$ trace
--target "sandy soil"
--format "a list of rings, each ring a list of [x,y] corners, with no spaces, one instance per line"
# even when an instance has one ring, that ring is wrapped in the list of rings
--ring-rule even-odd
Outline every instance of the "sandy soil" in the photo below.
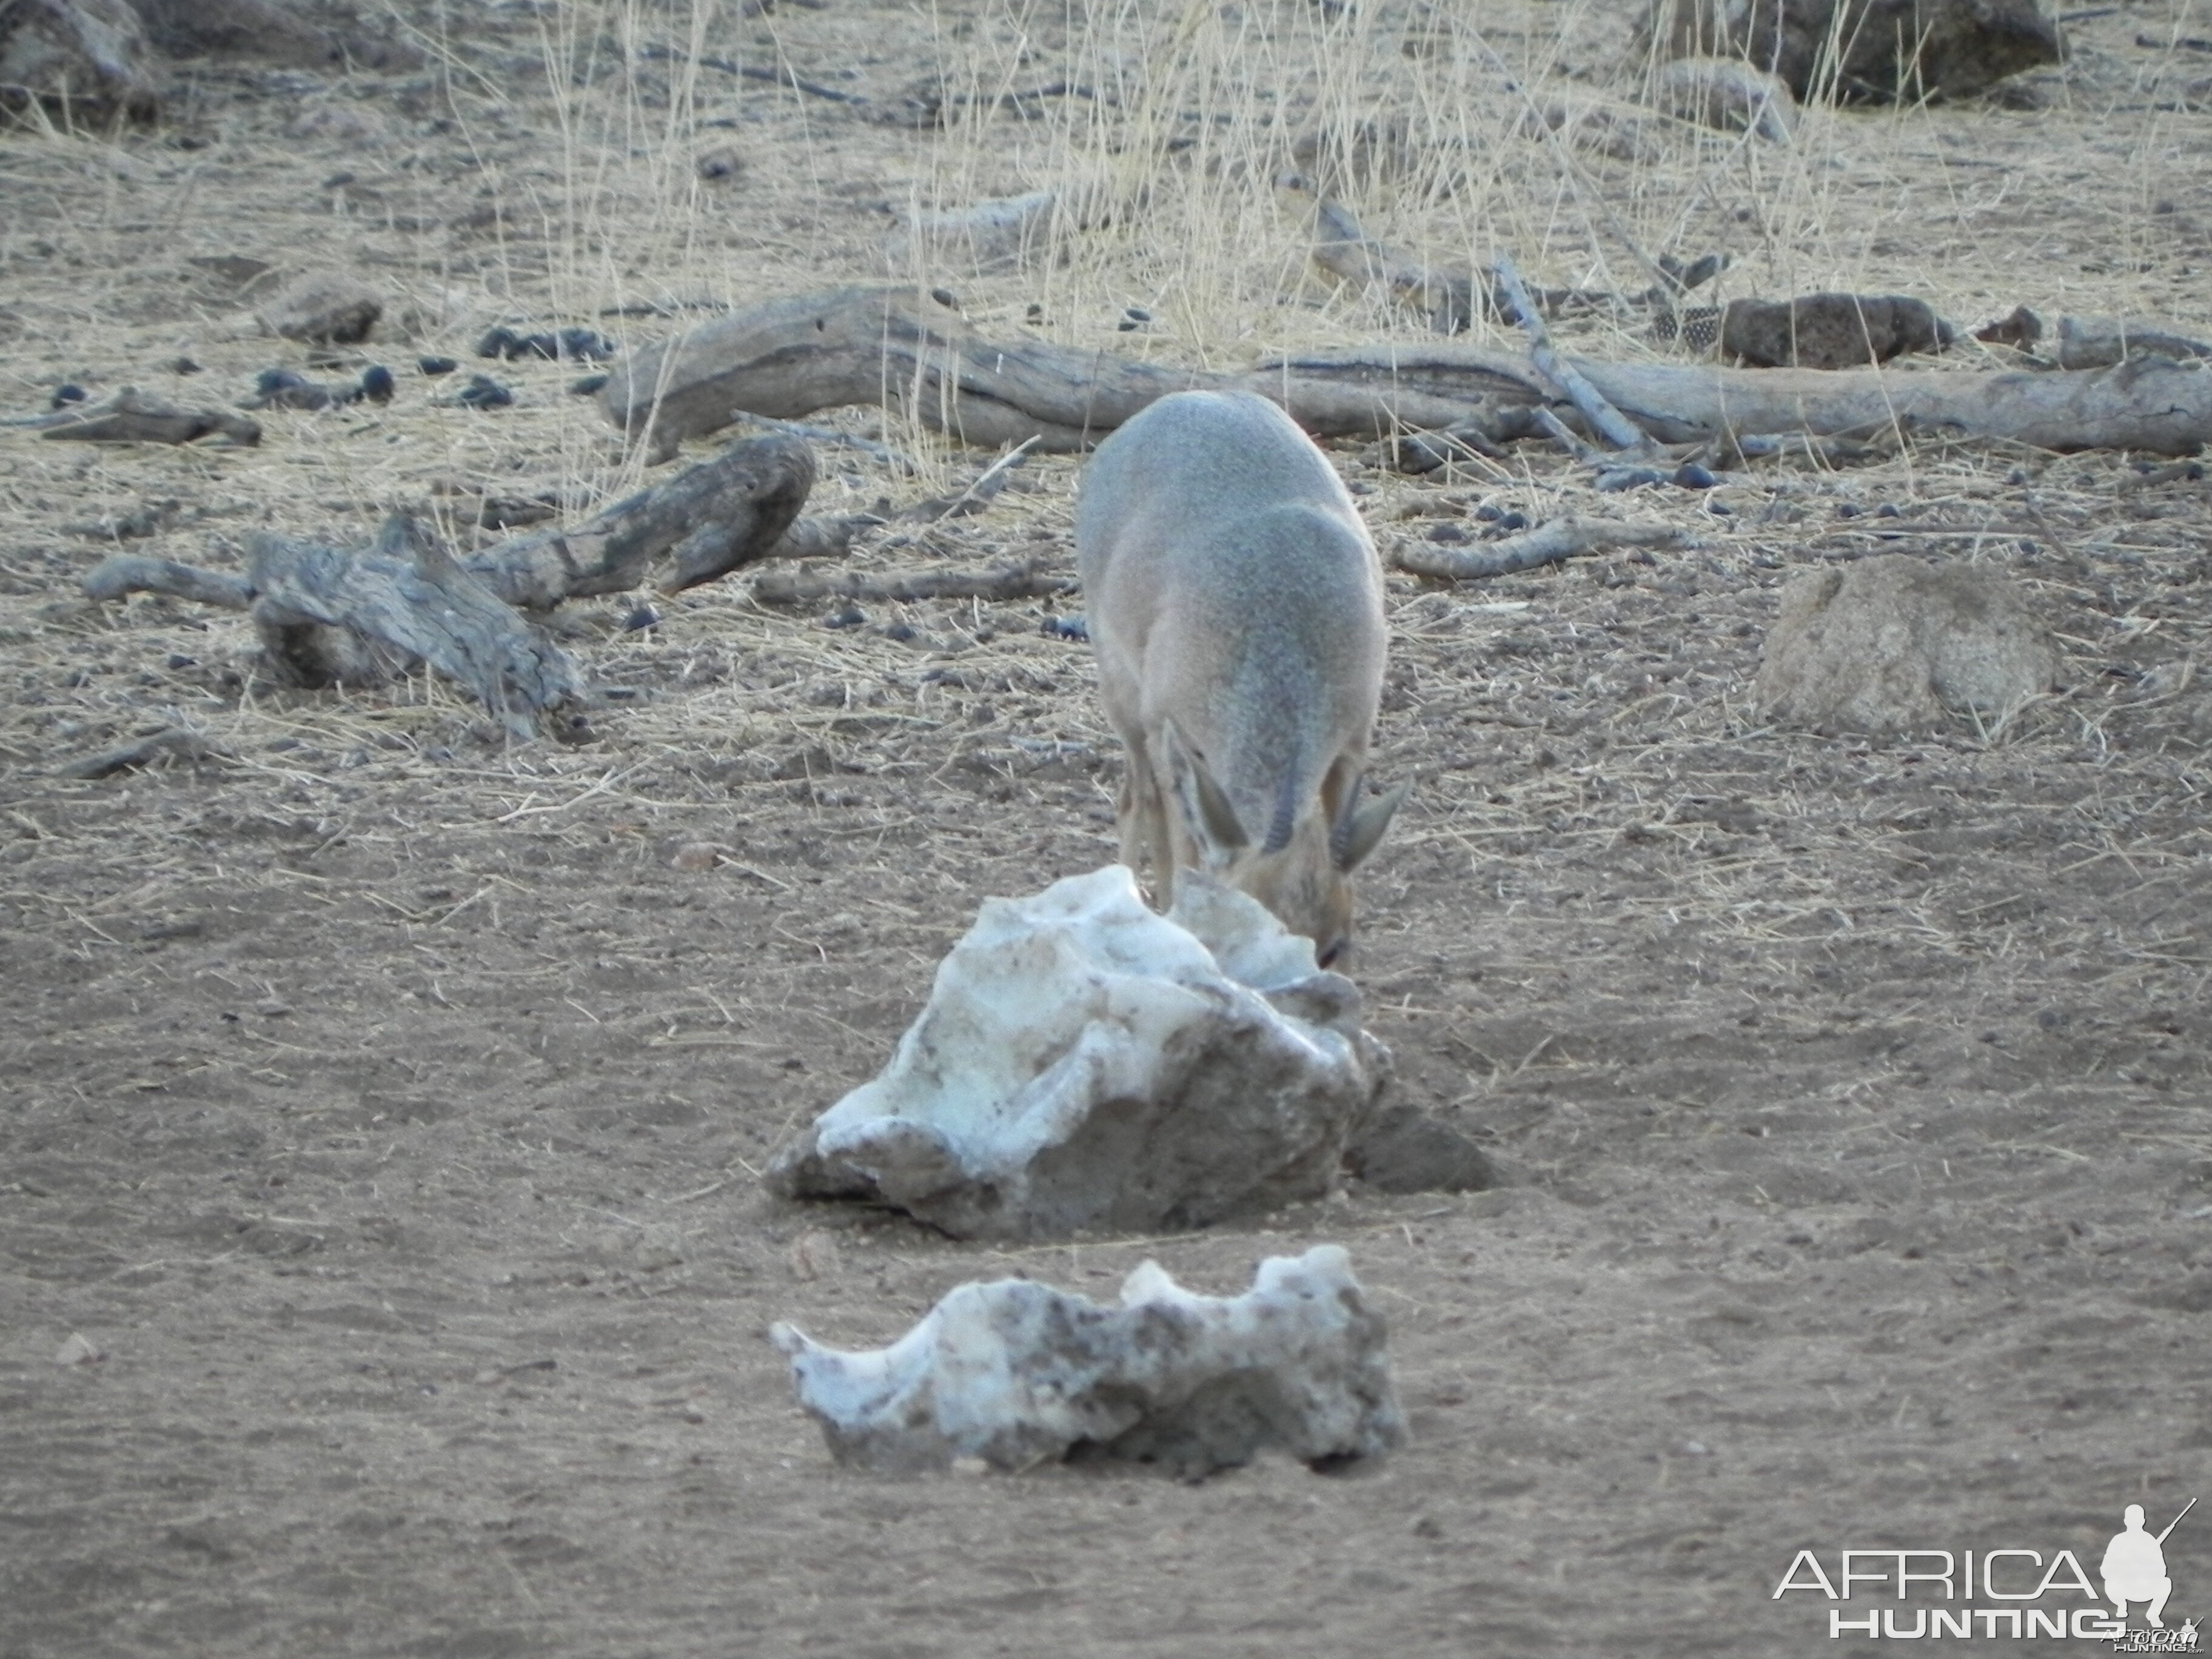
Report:
[[[576,9],[490,7],[455,35],[453,73],[174,65],[175,116],[152,134],[4,138],[4,401],[30,410],[64,377],[226,402],[299,349],[230,331],[214,256],[341,259],[398,296],[376,355],[402,373],[392,409],[271,416],[259,452],[87,448],[2,436],[0,811],[0,1655],[1364,1654],[1825,1652],[1826,1602],[1771,1595],[1799,1549],[2026,1547],[2095,1559],[2130,1501],[2164,1520],[2212,1484],[2211,886],[2207,483],[2143,481],[2122,458],[1919,451],[1865,472],[1778,473],[1628,507],[1697,529],[1694,552],[1607,558],[1454,592],[1398,581],[1377,774],[1419,787],[1365,883],[1358,975],[1410,1097],[1482,1139],[1504,1183],[1476,1194],[1342,1198],[1199,1236],[1003,1250],[951,1243],[889,1217],[775,1205],[752,1177],[784,1133],[876,1068],[979,902],[1109,860],[1115,755],[1081,645],[1047,635],[1040,604],[765,611],[734,580],[662,604],[659,627],[624,630],[625,603],[576,606],[569,642],[611,691],[580,744],[510,749],[444,686],[308,695],[270,685],[240,618],[159,599],[96,608],[72,582],[114,544],[230,567],[252,527],[356,538],[448,477],[481,489],[624,484],[565,364],[491,366],[521,397],[495,415],[438,407],[414,355],[466,350],[483,321],[590,322],[641,339],[666,320],[600,315],[660,278],[599,245],[557,95],[543,72]],[[833,1468],[763,1334],[779,1317],[852,1346],[889,1340],[955,1283],[1017,1272],[1103,1296],[1146,1255],[1202,1290],[1242,1289],[1258,1258],[1338,1240],[1388,1316],[1412,1445],[1346,1475],[1270,1461],[1200,1486],[1087,1467],[1006,1478],[876,1479]],[[2043,105],[1847,117],[1881,158],[1833,185],[1834,277],[1905,281],[1964,316],[1984,297],[2069,308],[2100,293],[2203,327],[2207,114],[2135,35],[2188,31],[2185,9],[2103,8]],[[1895,550],[2002,560],[2050,616],[2069,653],[2060,693],[2004,730],[1879,745],[1767,728],[1747,694],[1779,582],[1803,564]],[[756,84],[731,118],[750,167],[734,186],[696,178],[687,147],[724,141],[631,88],[637,167],[662,169],[629,249],[675,248],[665,291],[728,298],[859,274],[933,139]],[[1384,538],[1474,531],[1478,503],[1546,516],[1579,489],[1559,458],[1530,451],[1510,473],[1413,483],[1375,468],[1339,452]],[[958,27],[837,1],[771,20],[792,61],[886,100]],[[1070,557],[1071,464],[1040,461],[984,514],[871,549],[866,565]],[[228,752],[79,782],[68,761],[179,720]],[[2212,1510],[2169,1541],[2174,1616],[2212,1612]],[[917,495],[978,463],[939,453],[921,481],[841,458],[823,501]],[[1066,329],[1135,349],[1237,357],[1237,342],[1143,343],[1063,275]],[[1357,339],[1377,318],[1334,301],[1296,326]],[[974,303],[1021,315],[1019,277],[979,284]],[[718,32],[765,63],[766,24]],[[56,1364],[73,1333],[105,1357]]]

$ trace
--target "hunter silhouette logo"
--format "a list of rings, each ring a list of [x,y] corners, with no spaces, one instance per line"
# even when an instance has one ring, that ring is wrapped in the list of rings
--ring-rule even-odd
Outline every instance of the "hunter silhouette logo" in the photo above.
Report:
[[[1771,1597],[1778,1601],[1796,1591],[1827,1601],[1828,1636],[1913,1640],[1936,1638],[1992,1639],[2062,1638],[2108,1642],[2119,1653],[2198,1653],[2199,1626],[2192,1618],[2170,1628],[2164,1619],[2174,1586],[2165,1553],[2166,1543],[2198,1502],[2192,1497],[2160,1532],[2149,1532],[2142,1504],[2128,1504],[2096,1567],[2101,1594],[2075,1550],[2003,1547],[1954,1551],[1934,1548],[1846,1548],[1835,1553],[1833,1575],[1815,1549],[1800,1549]],[[2128,1623],[2130,1607],[2142,1609],[2142,1626]]]
[[[2124,1530],[2113,1537],[2104,1553],[2100,1571],[2106,1599],[2111,1601],[2120,1620],[2126,1620],[2130,1602],[2146,1601],[2145,1620],[2150,1629],[2165,1629],[2160,1615],[2172,1592],[2172,1581],[2166,1570],[2162,1547],[2166,1540],[2197,1501],[2194,1498],[2154,1539],[2144,1531],[2145,1514],[2141,1504],[2129,1504],[2123,1514]]]

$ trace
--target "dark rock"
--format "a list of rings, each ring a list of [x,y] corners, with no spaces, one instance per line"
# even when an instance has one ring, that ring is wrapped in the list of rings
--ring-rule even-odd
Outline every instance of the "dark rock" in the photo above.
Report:
[[[1407,1103],[1400,1102],[1384,1109],[1347,1147],[1344,1162],[1347,1171],[1380,1190],[1392,1194],[1482,1191],[1496,1184],[1496,1173],[1487,1156],[1471,1139]]]
[[[1954,342],[1955,331],[1924,301],[1908,296],[1820,293],[1787,301],[1740,300],[1729,302],[1722,312],[1719,335],[1722,355],[1755,368],[1789,367],[1832,370],[1882,362],[1911,352],[1941,352]]]
[[[152,119],[159,100],[149,71],[149,45],[139,15],[127,0],[0,0],[0,108],[21,110],[37,103],[56,116],[70,115],[103,123],[117,118]]]
[[[1656,44],[1660,57],[1737,58],[1778,75],[1801,101],[1835,96],[1845,101],[1889,102],[1972,96],[2023,70],[2062,61],[2063,48],[2057,26],[2033,0],[1655,0],[1641,25],[1641,46]]]

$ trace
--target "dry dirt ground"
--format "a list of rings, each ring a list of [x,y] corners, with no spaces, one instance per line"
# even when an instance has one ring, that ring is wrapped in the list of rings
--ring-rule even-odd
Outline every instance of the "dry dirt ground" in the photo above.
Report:
[[[1115,757],[1082,646],[1042,632],[1046,605],[763,609],[732,579],[624,630],[625,603],[575,606],[570,642],[606,690],[583,743],[510,748],[445,686],[302,694],[270,684],[240,619],[162,599],[94,607],[73,580],[114,544],[230,567],[254,527],[356,538],[448,477],[483,490],[623,483],[566,364],[496,366],[519,406],[462,412],[412,366],[499,318],[651,337],[665,318],[600,314],[653,289],[732,299],[868,273],[887,205],[990,168],[992,131],[921,135],[753,81],[704,114],[642,72],[605,95],[608,42],[683,40],[685,14],[542,5],[414,10],[432,67],[345,75],[229,61],[173,66],[173,116],[152,133],[0,139],[0,398],[27,412],[63,378],[226,401],[298,348],[240,337],[202,258],[342,259],[398,296],[376,353],[401,373],[392,408],[270,416],[260,451],[94,449],[0,434],[0,1655],[1771,1655],[1829,1650],[1825,1601],[1771,1595],[1800,1548],[2071,1549],[2092,1566],[2129,1501],[2164,1520],[2212,1486],[2212,878],[2209,485],[2141,477],[2124,458],[1917,450],[1866,471],[1759,473],[1717,492],[1588,497],[1555,457],[1416,483],[1337,453],[1384,538],[1484,532],[1474,508],[1620,510],[1694,527],[1697,547],[1451,591],[1398,580],[1377,775],[1419,786],[1367,881],[1358,975],[1410,1096],[1482,1139],[1504,1181],[1480,1194],[1345,1197],[1198,1236],[1006,1250],[951,1243],[889,1218],[771,1203],[753,1176],[781,1135],[876,1068],[979,902],[1108,860]],[[1340,1241],[1386,1314],[1412,1443],[1350,1474],[1270,1462],[1196,1486],[1087,1466],[1006,1478],[878,1479],[833,1468],[763,1334],[778,1318],[848,1346],[887,1341],[957,1282],[1018,1273],[1103,1296],[1146,1255],[1211,1292],[1316,1241]],[[2106,295],[2203,328],[2208,124],[2176,8],[2095,8],[2040,105],[1838,116],[1796,184],[1720,173],[1692,229],[1718,236],[1747,199],[1826,216],[1771,270],[2063,310]],[[2068,652],[2061,690],[2002,729],[1880,744],[1768,728],[1747,695],[1778,584],[1796,567],[1896,550],[2002,562],[2052,618]],[[1005,18],[827,2],[752,23],[708,14],[703,45],[891,98],[924,61]],[[864,552],[870,568],[1027,555],[1068,568],[1073,464],[1038,461],[983,514]],[[1060,270],[1057,325],[1116,348],[1237,361],[1253,343],[1139,330]],[[73,781],[68,762],[168,722],[203,731],[222,755]],[[2212,1613],[2212,1510],[2169,1540],[2173,1615]],[[668,184],[610,252],[600,162]],[[927,493],[854,453],[828,464],[823,501]],[[1327,295],[1296,311],[1309,338],[1418,326]],[[1603,155],[1579,165],[1644,227],[1667,213]],[[741,144],[741,175],[701,183],[690,145]],[[971,302],[1024,315],[1019,276],[975,284]],[[1563,210],[1542,275],[1582,279]],[[1041,78],[1060,35],[1032,18]],[[937,481],[979,463],[933,451]],[[57,1364],[73,1334],[105,1357]]]

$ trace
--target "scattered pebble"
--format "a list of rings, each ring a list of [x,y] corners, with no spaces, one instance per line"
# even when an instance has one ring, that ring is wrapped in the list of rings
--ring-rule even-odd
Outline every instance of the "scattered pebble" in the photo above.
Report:
[[[608,382],[610,376],[604,373],[583,376],[572,382],[568,390],[572,395],[588,396],[599,392]]]
[[[1672,482],[1680,488],[1708,491],[1718,486],[1718,480],[1710,470],[1694,462],[1685,462],[1673,475]]]
[[[949,309],[957,310],[959,307],[957,296],[952,290],[940,287],[931,289],[931,297],[939,304]]]
[[[715,868],[721,860],[722,849],[713,843],[693,842],[685,844],[677,848],[672,858],[672,865],[678,870],[695,873],[708,872]]]
[[[793,1276],[803,1280],[815,1280],[836,1274],[842,1265],[841,1253],[833,1235],[818,1230],[811,1230],[799,1235],[789,1247],[786,1256]]]
[[[203,372],[203,366],[187,356],[180,356],[173,359],[167,366],[170,373],[183,376]]]
[[[417,358],[417,368],[423,375],[432,377],[441,376],[453,372],[460,366],[454,358],[439,356],[427,356]]]
[[[867,621],[866,614],[857,606],[848,605],[843,609],[824,618],[823,626],[833,629],[846,629],[861,625]]]
[[[602,361],[614,356],[619,349],[613,342],[586,328],[570,326],[557,331],[520,334],[502,325],[489,330],[475,345],[477,356],[514,361],[525,358]]]
[[[1090,636],[1086,617],[1081,615],[1056,616],[1048,614],[1042,620],[1041,631],[1048,637],[1084,642],[1088,642]]]
[[[50,408],[58,410],[71,404],[84,402],[88,395],[84,388],[74,383],[64,383],[56,388],[50,398]]]
[[[628,612],[623,621],[622,627],[626,631],[641,631],[656,627],[662,621],[659,614],[650,604],[639,604]]]

